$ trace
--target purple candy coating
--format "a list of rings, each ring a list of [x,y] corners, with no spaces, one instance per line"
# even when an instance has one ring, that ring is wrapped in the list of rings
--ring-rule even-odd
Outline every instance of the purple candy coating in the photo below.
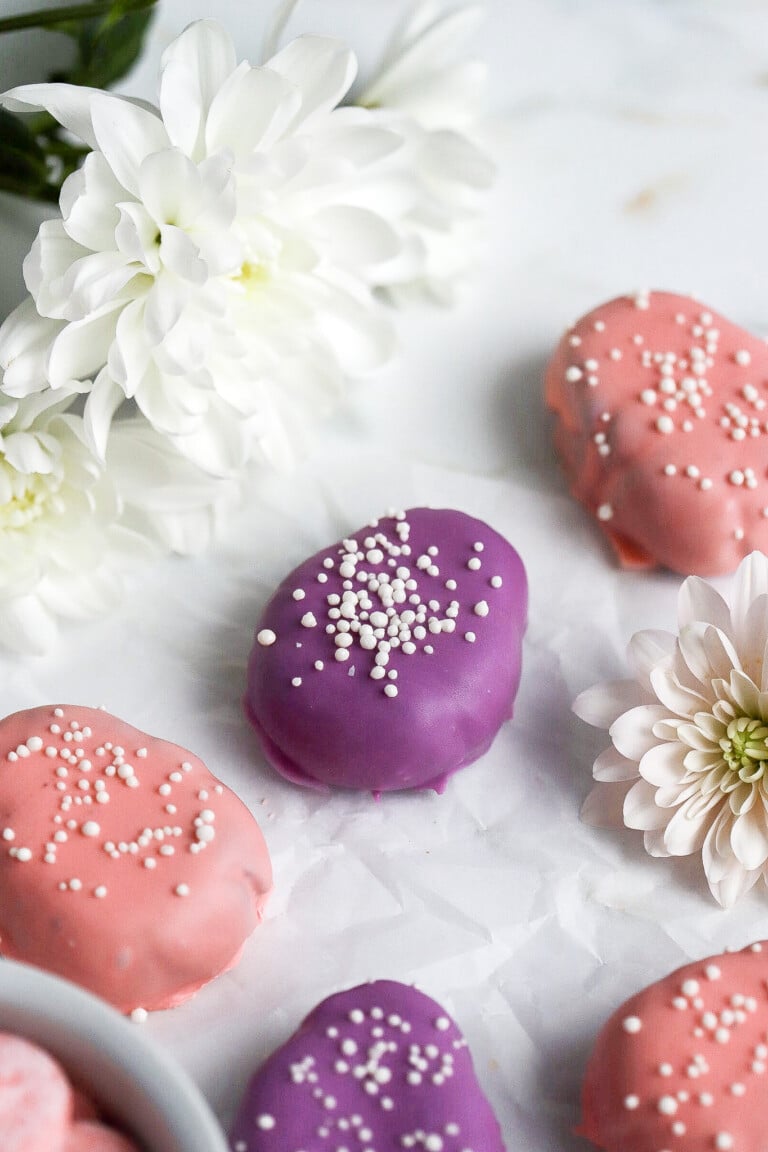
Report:
[[[230,1137],[233,1152],[337,1152],[341,1147],[366,1152],[399,1152],[410,1147],[416,1152],[505,1152],[499,1125],[477,1081],[469,1050],[458,1028],[437,1003],[411,987],[392,981],[377,981],[331,996],[318,1005],[284,1046],[277,1050],[251,1080]]]
[[[527,611],[527,582],[521,558],[508,542],[486,524],[457,511],[420,508],[376,521],[304,562],[284,580],[262,613],[249,663],[245,710],[260,738],[267,759],[282,774],[296,783],[314,787],[336,786],[378,792],[421,787],[442,791],[450,774],[481,757],[511,713],[521,674],[521,649]]]

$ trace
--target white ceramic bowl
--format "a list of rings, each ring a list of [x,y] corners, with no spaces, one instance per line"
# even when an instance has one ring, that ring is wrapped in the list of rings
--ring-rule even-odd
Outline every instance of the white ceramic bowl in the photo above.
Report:
[[[228,1152],[228,1143],[211,1110],[190,1078],[140,1033],[141,1026],[126,1019],[106,1003],[70,983],[33,968],[7,960],[0,960],[0,1030],[18,1033],[45,1048],[62,1063],[68,1072],[121,1127],[136,1140],[143,1152]]]

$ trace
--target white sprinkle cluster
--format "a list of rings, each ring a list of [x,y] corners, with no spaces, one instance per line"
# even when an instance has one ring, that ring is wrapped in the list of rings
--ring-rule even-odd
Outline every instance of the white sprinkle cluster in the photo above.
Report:
[[[381,1144],[374,1148],[375,1134],[361,1113],[371,1106],[390,1116],[395,1132],[387,1137],[387,1146],[435,1152],[471,1151],[457,1119],[436,1118],[444,1107],[450,1109],[450,1096],[439,1108],[434,1104],[425,1115],[429,1127],[410,1127],[408,1115],[413,1123],[412,1099],[417,1091],[440,1090],[457,1075],[457,1061],[465,1061],[466,1040],[459,1038],[448,1017],[441,1014],[430,1021],[421,1020],[418,1027],[427,1029],[427,1038],[415,1043],[412,1034],[416,1024],[400,1013],[377,1006],[353,1008],[325,1027],[324,1036],[332,1051],[319,1060],[309,1052],[287,1065],[291,1084],[323,1110],[314,1134],[336,1152],[355,1146],[366,1152],[382,1152]],[[357,1106],[351,1103],[349,1112],[339,1103],[341,1096],[351,1100],[349,1089],[354,1084],[359,1095]],[[257,1128],[270,1128],[279,1123],[270,1115],[271,1124],[263,1123],[265,1113],[257,1113],[254,1122]],[[401,1099],[409,1101],[409,1108],[398,1126],[398,1111]],[[345,1081],[348,1089],[342,1093],[337,1081]],[[296,1105],[303,1111],[307,1105]]]
[[[682,352],[647,347],[645,339],[639,332],[631,338],[635,360],[649,373],[649,380],[637,391],[636,400],[650,418],[649,427],[665,439],[692,432],[697,421],[709,417],[716,420],[729,440],[739,442],[768,435],[768,393],[762,381],[752,382],[746,370],[754,369],[751,355],[747,349],[737,349],[729,359],[730,372],[743,368],[745,377],[721,404],[720,412],[709,413],[716,395],[709,377],[717,370],[721,335],[710,312],[702,311],[690,318],[680,311],[674,318],[678,326],[687,330],[691,340]],[[666,477],[681,476],[692,481],[699,492],[708,493],[719,482],[750,489],[758,488],[760,482],[754,470],[747,466],[727,469],[720,478],[707,475],[703,470],[711,461],[703,459],[686,467],[670,462],[660,468]],[[608,344],[609,334],[600,360],[595,354],[579,360],[577,351],[584,343],[581,336],[571,334],[568,339],[572,360],[564,372],[569,386],[600,386],[602,362],[623,360],[627,353]],[[606,429],[614,415],[604,410],[596,412],[591,437],[599,457],[608,458],[613,450],[610,434]],[[596,514],[603,522],[614,518],[614,507],[603,502],[596,507]],[[651,304],[651,294],[643,292],[632,297],[637,308],[648,309]],[[736,525],[733,531],[734,539],[741,540],[745,537],[744,529]],[[595,331],[603,333],[607,326],[601,321],[593,324]],[[767,504],[763,515],[768,516]]]
[[[437,639],[455,633],[462,613],[473,618],[487,618],[492,612],[490,601],[473,597],[464,604],[451,593],[459,592],[457,579],[441,573],[440,547],[432,543],[416,556],[410,544],[411,527],[403,511],[391,517],[391,525],[372,521],[362,539],[346,538],[333,554],[324,556],[318,578],[337,573],[341,587],[326,594],[323,619],[317,611],[303,611],[297,618],[303,630],[321,628],[329,639],[334,663],[348,665],[349,676],[355,674],[355,661],[364,658],[370,679],[381,683],[381,692],[388,700],[396,700],[400,692],[397,668],[391,666],[398,651],[403,657],[433,656]],[[476,540],[467,546],[466,568],[474,574],[483,570],[485,543]],[[256,637],[259,644],[268,647],[280,640],[274,631],[263,628]],[[502,588],[502,577],[491,572],[483,583],[490,591]],[[329,661],[312,659],[307,670],[323,672]],[[307,680],[304,675],[292,675],[290,684],[299,690]],[[477,639],[475,632],[459,630],[457,636],[471,643]],[[471,585],[477,593],[477,580]]]
[[[103,902],[109,896],[108,863],[133,858],[146,869],[154,870],[162,860],[171,858],[186,848],[192,855],[204,850],[215,838],[215,811],[208,800],[208,789],[199,789],[197,799],[202,802],[188,831],[167,818],[177,813],[177,804],[165,802],[179,786],[187,782],[193,765],[184,760],[154,791],[158,799],[158,821],[119,841],[103,836],[104,804],[119,803],[121,789],[139,790],[142,786],[140,771],[131,760],[147,765],[150,751],[143,746],[129,752],[116,741],[95,742],[91,728],[75,719],[68,720],[62,707],[55,708],[44,732],[34,733],[4,753],[7,762],[25,761],[24,770],[51,774],[50,835],[41,845],[18,844],[20,831],[9,822],[0,833],[7,857],[22,865],[38,858],[46,865],[59,866],[58,852],[74,836],[93,844],[91,859],[104,862],[104,880],[91,884],[71,874],[56,883],[61,893],[80,893]],[[182,881],[171,890],[181,897],[189,894],[190,886]],[[220,784],[213,789],[221,795]]]

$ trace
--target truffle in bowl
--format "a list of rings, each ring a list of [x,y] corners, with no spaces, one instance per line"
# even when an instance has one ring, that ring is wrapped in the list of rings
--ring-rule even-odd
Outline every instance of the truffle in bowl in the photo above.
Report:
[[[141,1034],[136,1026],[100,999],[59,978],[12,961],[0,961],[0,1032],[16,1035],[43,1049],[60,1064],[77,1090],[94,1104],[99,1117],[129,1138],[143,1152],[227,1152],[227,1142],[211,1110],[189,1077]]]

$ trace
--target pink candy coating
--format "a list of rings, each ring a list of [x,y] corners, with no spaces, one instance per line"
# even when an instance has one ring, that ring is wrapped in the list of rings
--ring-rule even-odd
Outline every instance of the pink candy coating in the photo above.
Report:
[[[768,349],[764,343],[692,298],[657,291],[612,300],[584,316],[563,337],[546,371],[546,402],[556,415],[555,444],[574,496],[594,515],[625,568],[646,568],[659,564],[684,574],[716,574],[732,571],[752,550],[768,551],[768,478],[764,469],[768,432]]]

